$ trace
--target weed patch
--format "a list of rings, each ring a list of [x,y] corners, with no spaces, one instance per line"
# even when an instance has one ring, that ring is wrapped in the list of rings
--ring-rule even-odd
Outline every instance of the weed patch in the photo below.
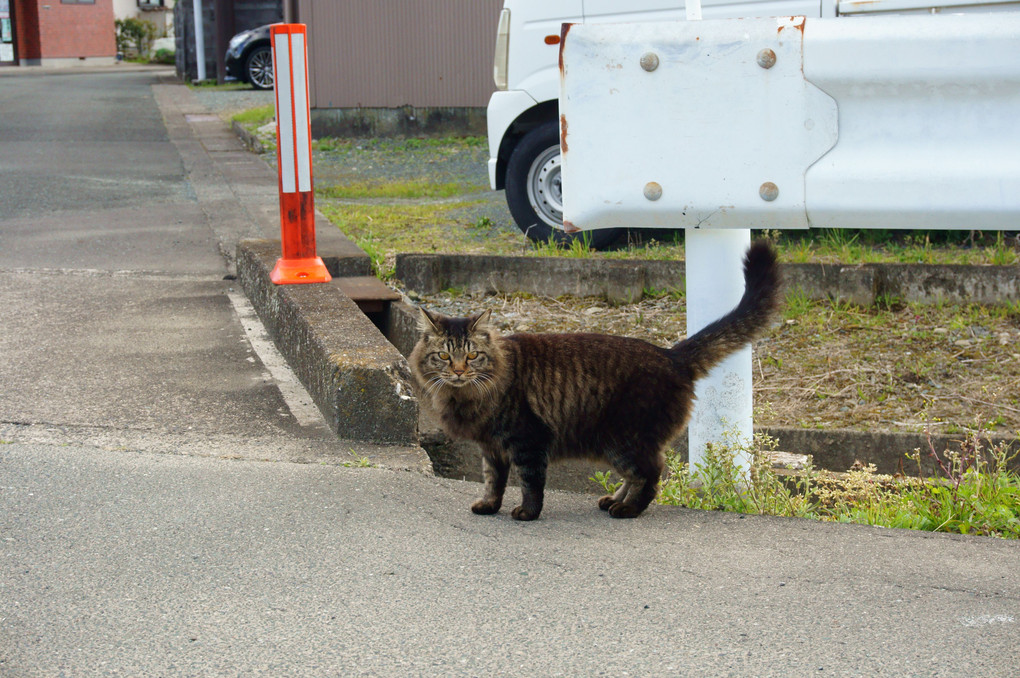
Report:
[[[245,126],[258,127],[267,124],[275,119],[275,106],[271,104],[265,106],[244,110],[232,116],[231,120]]]
[[[455,227],[464,237],[464,253],[476,252],[481,253],[492,240],[487,234],[479,233],[476,225],[455,217],[453,213],[471,203],[463,202],[412,204],[363,204],[343,202],[320,194],[324,199],[318,201],[317,206],[325,216],[371,256],[377,275],[385,279],[392,277],[396,253],[401,252],[444,252],[448,246],[450,229]],[[512,250],[518,243],[503,237],[507,250]]]
[[[757,433],[750,446],[730,442],[708,447],[703,461],[692,468],[672,453],[667,456],[667,477],[661,488],[657,503],[703,510],[720,510],[748,514],[782,516],[888,527],[1020,539],[1020,475],[1007,468],[1011,457],[1004,445],[985,444],[976,432],[962,443],[959,450],[938,452],[930,442],[928,451],[917,450],[908,457],[918,462],[918,477],[889,476],[875,473],[875,466],[858,464],[842,475],[814,469],[810,464],[794,473],[776,472],[771,458],[777,443],[766,435]],[[609,472],[599,472],[591,480],[610,493],[619,485]],[[934,458],[939,475],[924,477],[921,457]],[[736,461],[749,456],[749,465]]]

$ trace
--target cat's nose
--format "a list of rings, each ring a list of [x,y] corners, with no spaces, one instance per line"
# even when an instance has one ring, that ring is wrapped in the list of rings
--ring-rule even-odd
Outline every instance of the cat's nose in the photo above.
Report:
[[[467,368],[452,367],[451,370],[455,375],[459,376],[463,375]]]

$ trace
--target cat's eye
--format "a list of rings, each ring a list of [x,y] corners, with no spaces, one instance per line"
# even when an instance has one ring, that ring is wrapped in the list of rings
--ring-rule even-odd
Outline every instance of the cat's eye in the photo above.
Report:
[[[478,353],[476,352],[471,352],[467,354],[467,358],[470,360],[474,360],[478,357]]]
[[[438,355],[441,360],[448,360],[450,359],[450,355],[448,353],[444,352],[440,352]]]

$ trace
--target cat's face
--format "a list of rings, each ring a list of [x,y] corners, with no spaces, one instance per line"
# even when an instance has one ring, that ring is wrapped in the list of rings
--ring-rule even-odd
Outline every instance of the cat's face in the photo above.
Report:
[[[453,318],[420,309],[419,325],[423,332],[422,340],[414,353],[418,363],[415,365],[427,394],[431,394],[444,385],[456,388],[474,386],[487,391],[495,386],[495,374],[501,361],[501,356],[496,341],[498,336],[489,323],[490,311],[465,318]]]

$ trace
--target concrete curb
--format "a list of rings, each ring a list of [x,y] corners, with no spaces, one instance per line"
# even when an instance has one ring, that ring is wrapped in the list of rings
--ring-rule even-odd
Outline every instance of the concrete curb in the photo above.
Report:
[[[237,250],[237,268],[239,281],[270,335],[325,417],[330,428],[342,439],[404,445],[418,445],[418,404],[413,395],[410,373],[406,361],[350,299],[334,283],[277,286],[270,281],[269,274],[281,251],[278,240],[240,240]],[[428,468],[430,464],[422,451],[421,458],[411,465]]]
[[[429,295],[452,287],[473,293],[520,292],[553,297],[566,295],[603,297],[616,304],[639,300],[646,289],[662,290],[680,287],[686,275],[683,261],[580,259],[473,255],[397,254],[395,276],[413,291]],[[924,303],[975,303],[994,305],[1020,300],[1020,266],[933,265],[913,264],[864,264],[853,266],[834,264],[782,264],[782,271],[789,291],[799,290],[810,299],[830,298],[870,307],[880,297]]]
[[[777,440],[779,452],[796,455],[811,455],[814,468],[840,473],[848,471],[856,462],[875,465],[877,473],[890,474],[917,475],[918,464],[905,456],[915,450],[921,450],[921,467],[926,477],[941,477],[941,473],[928,456],[929,439],[922,433],[866,432],[841,429],[815,430],[777,427],[755,429],[755,433],[763,433]],[[421,422],[420,444],[427,451],[437,475],[482,483],[480,451],[474,443],[452,440],[424,413]],[[611,470],[609,465],[572,460],[550,466],[547,483],[550,488],[579,492],[601,493],[602,489],[591,479],[597,471]],[[945,461],[945,450],[959,451],[963,436],[931,435],[931,444]],[[1015,453],[1020,445],[1015,438],[994,436],[989,439],[982,438],[982,445],[1002,444]],[[683,462],[689,460],[686,433],[673,441],[671,445]],[[1014,458],[1007,464],[1010,469],[1020,473],[1020,461]],[[519,484],[515,475],[511,477],[511,484]]]
[[[250,151],[255,154],[260,155],[265,152],[265,148],[260,139],[249,131],[236,121],[231,121],[231,128],[234,133],[246,147]]]

